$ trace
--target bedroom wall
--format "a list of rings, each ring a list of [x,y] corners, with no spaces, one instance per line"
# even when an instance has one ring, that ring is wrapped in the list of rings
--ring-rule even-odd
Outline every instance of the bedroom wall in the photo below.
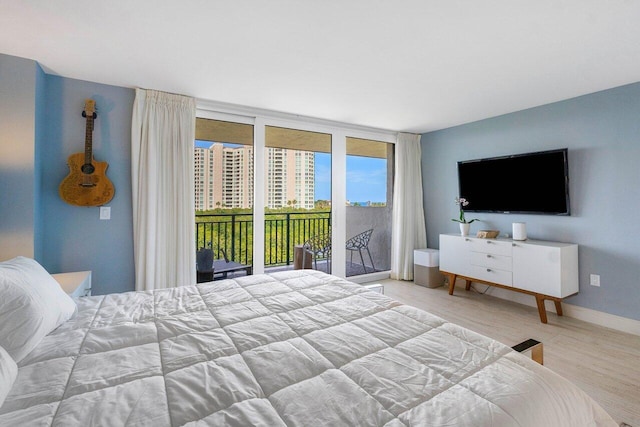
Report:
[[[45,95],[46,75],[40,66],[36,66],[36,90],[35,113],[35,128],[34,187],[34,253],[33,257],[37,260],[41,260],[43,255],[43,238],[44,216],[40,194],[42,194],[42,172],[44,161],[41,154],[43,146],[46,142],[45,137],[46,99]]]
[[[100,84],[51,75],[45,75],[44,141],[40,147],[42,182],[40,196],[41,210],[43,217],[41,264],[51,273],[88,270],[92,271],[93,295],[134,290],[131,188],[131,113],[135,93],[133,89]],[[107,175],[115,187],[115,196],[106,206],[111,207],[111,220],[99,220],[99,207],[78,207],[67,204],[58,196],[58,185],[70,173],[66,162],[69,155],[84,151],[86,119],[81,115],[87,98],[95,100],[97,113],[93,135],[93,153],[96,160],[108,162]]]
[[[84,270],[93,270],[93,294],[101,294],[134,290],[130,162],[130,145],[131,111],[135,91],[129,89],[87,82],[46,74],[35,61],[0,53],[0,261],[20,255],[34,257],[51,273]],[[86,97],[96,100],[98,115],[93,136],[95,158],[109,162],[107,173],[116,188],[115,198],[108,204],[112,209],[112,220],[100,222],[98,208],[83,208],[67,205],[58,197],[58,185],[69,172],[66,161],[69,154],[84,151],[85,120],[81,115]]]
[[[0,260],[6,260],[19,255],[33,257],[36,228],[35,219],[36,190],[35,151],[36,123],[33,119],[36,115],[36,91],[39,68],[36,61],[0,54]]]
[[[569,151],[569,164],[571,216],[557,216],[506,214],[476,214],[467,216],[483,220],[472,224],[471,235],[479,229],[497,229],[510,235],[512,222],[523,221],[527,223],[528,238],[577,243],[579,247],[579,271],[580,293],[565,300],[570,304],[640,321],[640,283],[637,276],[640,271],[640,222],[637,217],[640,210],[640,199],[637,195],[640,182],[640,82],[547,105],[422,135],[422,159],[425,214],[429,248],[438,248],[439,233],[459,233],[457,223],[451,221],[458,213],[454,200],[458,190],[456,162],[465,160],[567,147]],[[601,287],[590,286],[589,274],[600,274]]]

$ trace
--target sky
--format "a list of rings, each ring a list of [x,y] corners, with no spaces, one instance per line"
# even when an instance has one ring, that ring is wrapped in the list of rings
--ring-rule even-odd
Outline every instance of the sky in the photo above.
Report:
[[[347,183],[346,192],[347,200],[351,202],[386,202],[387,178],[387,159],[382,159],[347,155]],[[330,200],[331,196],[331,166],[330,155],[325,153],[316,153],[315,156],[315,190],[316,200]]]
[[[387,178],[387,159],[382,159],[347,155],[347,184],[346,192],[347,200],[351,202],[386,202]],[[315,153],[315,200],[331,200],[331,156],[327,153]],[[204,141],[195,141],[195,147],[209,147],[212,142]]]

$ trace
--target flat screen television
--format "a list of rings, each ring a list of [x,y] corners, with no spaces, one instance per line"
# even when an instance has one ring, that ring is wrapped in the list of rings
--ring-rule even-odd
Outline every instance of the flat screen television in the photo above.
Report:
[[[568,148],[465,161],[458,161],[459,197],[465,198],[469,203],[464,209],[468,212],[521,213],[529,214],[570,215],[568,161]]]

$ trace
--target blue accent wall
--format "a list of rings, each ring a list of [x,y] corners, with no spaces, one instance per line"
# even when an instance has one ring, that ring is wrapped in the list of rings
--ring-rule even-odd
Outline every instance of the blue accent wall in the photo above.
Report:
[[[640,185],[640,82],[559,102],[422,135],[422,164],[425,214],[429,247],[438,248],[439,233],[458,233],[458,225],[450,220],[459,214],[453,199],[458,195],[457,161],[568,147],[571,216],[557,216],[510,214],[466,214],[470,218],[479,218],[483,221],[472,223],[471,235],[481,229],[496,229],[511,234],[512,222],[526,222],[527,234],[531,239],[578,243],[579,247],[579,273],[580,293],[565,300],[571,304],[640,321],[640,219],[640,198],[638,192]],[[590,286],[590,274],[600,274],[601,287]]]
[[[131,186],[131,115],[135,93],[133,89],[100,84],[46,74],[44,93],[46,104],[43,114],[44,118],[42,143],[38,144],[42,179],[40,199],[43,226],[41,263],[50,273],[88,270],[92,271],[92,291],[93,295],[134,290],[134,276]],[[111,220],[99,220],[99,207],[78,207],[67,204],[59,197],[58,188],[61,181],[70,173],[66,162],[69,155],[84,151],[86,119],[81,115],[87,98],[96,101],[97,117],[94,122],[93,143],[93,155],[97,161],[105,161],[109,164],[106,174],[115,186],[115,196],[106,206],[111,206]]]
[[[45,93],[46,75],[40,66],[36,64],[35,103],[35,142],[34,165],[34,253],[33,258],[39,261],[43,259],[43,241],[44,213],[41,201],[42,187],[42,177],[43,161],[41,153],[45,139],[45,118],[46,100]]]
[[[105,85],[46,74],[36,61],[0,54],[0,261],[20,255],[36,258],[50,273],[92,270],[93,295],[134,290],[134,275],[131,190],[131,115],[135,93],[133,89]],[[99,220],[99,207],[84,208],[68,205],[58,196],[58,185],[70,173],[66,163],[68,155],[84,151],[86,119],[81,116],[86,98],[95,100],[98,114],[93,135],[94,158],[109,163],[107,174],[115,186],[115,196],[108,205],[111,209],[111,220]]]
[[[36,107],[37,66],[36,61],[0,54],[0,260],[9,259],[19,255],[30,257],[34,256],[36,224],[35,206],[37,195],[35,163]]]

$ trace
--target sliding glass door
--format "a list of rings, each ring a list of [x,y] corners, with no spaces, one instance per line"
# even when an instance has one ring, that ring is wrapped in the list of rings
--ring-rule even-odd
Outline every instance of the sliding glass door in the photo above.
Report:
[[[194,178],[196,221],[196,250],[209,249],[213,250],[213,259],[223,261],[213,273],[215,278],[232,274],[243,274],[252,271],[242,266],[252,266],[253,259],[254,147],[254,125],[209,119],[198,118],[196,125],[196,137],[194,153]],[[219,273],[224,269],[235,269],[230,272]]]
[[[264,268],[271,271],[280,269],[301,268],[311,268],[331,272],[331,134],[273,126],[265,126],[264,176],[265,223],[264,238]]]
[[[345,275],[349,277],[389,270],[390,265],[392,193],[393,181],[393,162],[394,145],[389,143],[360,138],[346,137],[346,216],[346,248]]]
[[[286,115],[271,116],[261,111],[246,115],[205,109],[199,110],[196,128],[195,184],[197,249],[211,247],[217,258],[227,256],[229,260],[249,266],[257,273],[285,269],[312,268],[356,280],[371,280],[371,273],[388,271],[390,264],[393,155],[396,133],[357,127],[341,127],[337,124]]]

